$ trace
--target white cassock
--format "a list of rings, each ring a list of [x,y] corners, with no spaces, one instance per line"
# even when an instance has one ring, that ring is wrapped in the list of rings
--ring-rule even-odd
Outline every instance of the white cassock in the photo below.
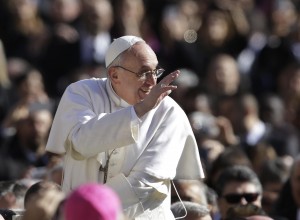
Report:
[[[103,183],[103,172],[99,171],[100,165],[105,166],[109,154],[110,158],[106,184],[113,188],[120,197],[125,214],[131,219],[137,219],[170,220],[174,218],[170,210],[170,179],[199,179],[204,177],[197,146],[191,127],[185,113],[175,101],[169,97],[165,97],[161,103],[142,117],[138,118],[133,107],[116,95],[112,88],[109,80],[92,78],[74,83],[69,86],[62,97],[55,116],[46,148],[49,152],[64,154],[64,167],[63,190],[68,193],[79,185],[89,182],[98,182]]]

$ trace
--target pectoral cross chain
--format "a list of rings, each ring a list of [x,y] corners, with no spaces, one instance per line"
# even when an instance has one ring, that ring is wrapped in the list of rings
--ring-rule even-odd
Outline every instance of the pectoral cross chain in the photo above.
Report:
[[[105,172],[104,173],[104,178],[103,183],[105,184],[107,182],[107,178],[109,165],[109,161],[112,154],[115,150],[115,149],[110,153],[111,154],[107,153],[107,156],[108,154],[105,166],[103,168],[102,163],[99,169],[99,171]]]

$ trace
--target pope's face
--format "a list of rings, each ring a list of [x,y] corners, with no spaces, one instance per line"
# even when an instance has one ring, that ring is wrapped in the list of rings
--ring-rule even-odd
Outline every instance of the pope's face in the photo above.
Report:
[[[150,93],[151,89],[155,86],[157,82],[157,78],[149,73],[146,77],[139,78],[136,73],[140,74],[142,73],[156,69],[158,64],[157,58],[155,54],[151,48],[147,45],[143,43],[133,45],[132,50],[125,52],[123,58],[119,67],[112,67],[110,71],[114,72],[110,76],[112,83],[113,88],[118,95],[129,104],[133,105],[141,101]]]

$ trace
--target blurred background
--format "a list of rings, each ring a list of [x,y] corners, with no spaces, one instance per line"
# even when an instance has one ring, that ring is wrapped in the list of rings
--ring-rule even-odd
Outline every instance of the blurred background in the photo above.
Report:
[[[222,158],[227,158],[227,165],[246,163],[260,176],[265,172],[282,173],[277,189],[266,189],[266,204],[272,203],[277,197],[282,185],[289,176],[288,172],[295,158],[300,152],[299,136],[300,128],[300,0],[108,0],[0,0],[0,180],[31,179],[47,179],[60,183],[62,164],[62,156],[45,153],[45,145],[57,105],[65,89],[69,84],[78,80],[93,77],[105,77],[104,59],[107,48],[114,38],[124,35],[134,35],[142,37],[156,53],[161,67],[166,70],[166,74],[177,69],[181,69],[181,75],[174,83],[179,86],[170,96],[178,102],[189,118],[199,145],[199,151],[206,174],[206,184],[213,186]],[[238,148],[238,153],[226,152]],[[268,165],[272,167],[267,171],[263,168]]]

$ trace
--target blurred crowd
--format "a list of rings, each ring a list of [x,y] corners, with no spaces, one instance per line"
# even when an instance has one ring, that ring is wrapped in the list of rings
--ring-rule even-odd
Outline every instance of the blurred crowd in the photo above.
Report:
[[[254,172],[262,186],[261,192],[261,207],[266,215],[273,215],[277,214],[292,220],[283,213],[275,213],[276,207],[283,207],[287,198],[291,205],[285,209],[300,209],[300,193],[291,193],[296,187],[300,188],[300,171],[298,171],[298,182],[292,178],[291,171],[299,169],[300,135],[300,0],[294,0],[108,0],[0,0],[0,179],[1,183],[14,183],[8,187],[0,186],[0,209],[13,209],[16,205],[1,205],[2,198],[18,184],[24,186],[23,195],[28,188],[40,180],[53,182],[59,185],[62,177],[63,164],[62,155],[56,155],[45,152],[45,147],[55,111],[58,103],[65,89],[69,84],[78,80],[93,77],[105,77],[104,59],[106,50],[114,38],[124,35],[134,35],[142,37],[156,52],[160,66],[166,70],[166,74],[177,69],[181,69],[181,76],[174,82],[179,88],[170,94],[185,111],[190,121],[198,143],[200,156],[206,173],[205,180],[190,183],[178,182],[177,188],[187,188],[195,183],[202,191],[193,193],[189,196],[179,190],[179,194],[185,202],[194,202],[185,206],[203,213],[208,213],[214,219],[220,212],[218,204],[219,189],[218,180],[223,170],[238,165],[246,166]],[[180,214],[180,208],[175,208],[174,213]],[[23,203],[19,202],[18,208],[24,209]],[[204,206],[199,208],[194,204],[200,204]]]

